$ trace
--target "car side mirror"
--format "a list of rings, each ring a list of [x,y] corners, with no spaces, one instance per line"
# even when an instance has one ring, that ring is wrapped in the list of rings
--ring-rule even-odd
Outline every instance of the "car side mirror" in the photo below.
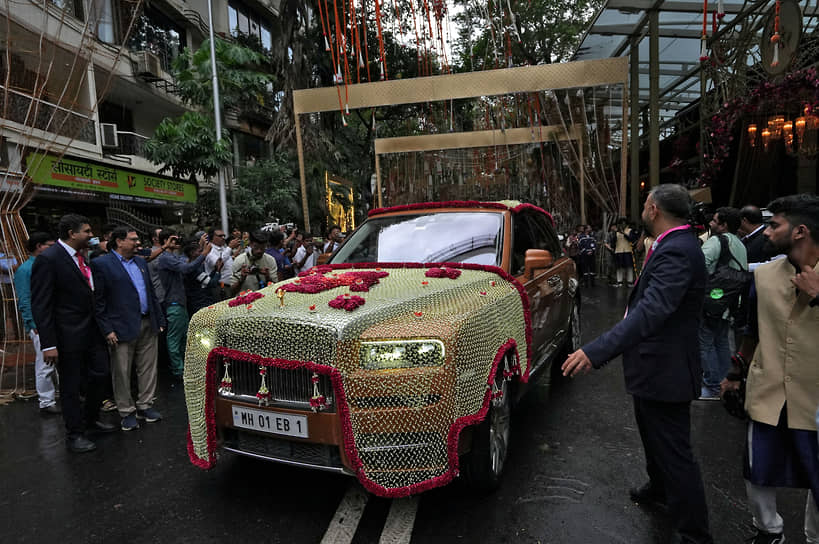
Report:
[[[554,262],[554,258],[551,252],[547,250],[537,249],[528,249],[525,254],[524,276],[528,279],[532,278],[535,270],[550,268]]]

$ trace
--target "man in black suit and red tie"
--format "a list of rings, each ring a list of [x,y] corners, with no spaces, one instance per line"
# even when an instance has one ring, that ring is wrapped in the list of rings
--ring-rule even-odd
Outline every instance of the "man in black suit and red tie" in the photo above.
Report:
[[[712,544],[701,472],[693,456],[690,439],[690,403],[700,395],[701,367],[699,345],[697,341],[706,282],[706,266],[699,242],[687,222],[692,205],[687,190],[680,185],[666,184],[653,188],[645,203],[642,218],[649,234],[656,239],[647,255],[643,270],[630,295],[625,317],[611,329],[570,355],[562,366],[564,375],[574,375],[602,366],[621,354],[627,392],[632,395],[636,420],[645,452],[648,483],[629,492],[633,501],[666,505],[675,527],[674,542]]]
[[[37,323],[45,364],[57,364],[60,377],[60,391],[69,449],[74,452],[87,452],[96,449],[96,445],[86,435],[86,431],[111,432],[118,430],[117,426],[99,420],[99,410],[110,375],[108,353],[95,317],[94,281],[84,254],[93,235],[87,218],[73,213],[61,217],[58,228],[59,241],[38,256],[33,265],[31,284],[32,312]],[[81,383],[85,380],[85,402],[84,411],[80,398]]]

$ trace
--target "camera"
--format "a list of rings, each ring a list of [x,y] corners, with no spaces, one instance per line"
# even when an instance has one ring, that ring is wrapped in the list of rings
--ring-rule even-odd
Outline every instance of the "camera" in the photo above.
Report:
[[[260,273],[260,269],[258,265],[253,265],[249,268],[248,272],[249,274],[254,275],[258,274]]]

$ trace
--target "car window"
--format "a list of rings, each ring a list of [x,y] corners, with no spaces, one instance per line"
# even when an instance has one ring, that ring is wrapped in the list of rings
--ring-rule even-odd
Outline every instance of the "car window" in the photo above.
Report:
[[[549,219],[544,215],[540,213],[533,213],[530,217],[537,231],[540,242],[539,249],[544,249],[549,250],[556,259],[562,255],[561,245]]]
[[[431,212],[431,213],[378,217],[367,220],[333,256],[330,263],[391,262],[457,262],[500,266],[503,232],[503,215],[499,212]]]
[[[512,234],[513,238],[512,247],[511,270],[512,275],[518,276],[524,273],[525,263],[525,254],[528,249],[535,248],[535,241],[531,225],[526,213],[519,213],[512,216]]]

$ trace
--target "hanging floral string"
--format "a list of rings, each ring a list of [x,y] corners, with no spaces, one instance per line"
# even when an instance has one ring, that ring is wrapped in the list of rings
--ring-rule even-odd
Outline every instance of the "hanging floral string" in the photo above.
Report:
[[[256,396],[258,400],[259,406],[265,405],[266,406],[268,405],[270,398],[270,393],[265,381],[266,373],[266,368],[263,366],[259,366],[259,374],[261,378],[260,386]]]
[[[370,68],[368,48],[367,22],[367,13],[365,4],[366,0],[362,0],[361,7],[361,12],[362,26],[364,45],[364,60],[366,68],[367,76],[367,82],[372,81],[370,72]]]
[[[323,410],[327,407],[327,399],[321,392],[319,388],[320,377],[317,373],[313,373],[311,379],[313,387],[313,395],[310,400],[311,409],[315,412]]]
[[[379,58],[380,70],[380,80],[388,80],[388,75],[385,63],[385,51],[381,19],[381,12],[379,0],[375,0],[376,21],[379,44],[380,60]]]
[[[780,12],[781,0],[776,0],[775,7],[774,28],[774,32],[769,41],[773,44],[773,53],[771,65],[772,67],[776,67],[779,63],[779,53],[781,38],[779,31],[780,27]]]

